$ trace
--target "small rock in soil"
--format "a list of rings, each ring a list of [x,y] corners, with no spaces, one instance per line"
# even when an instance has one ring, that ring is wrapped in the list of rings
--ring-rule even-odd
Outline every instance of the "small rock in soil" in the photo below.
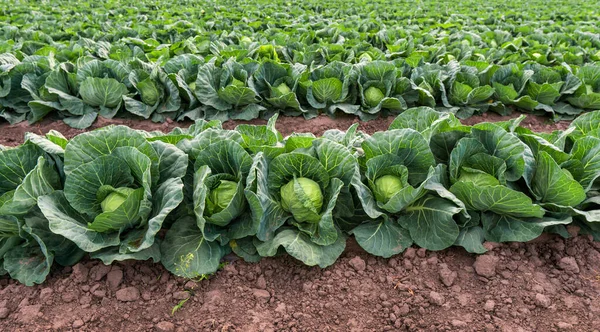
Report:
[[[3,308],[0,308],[0,319],[4,319],[8,317],[10,313],[9,309],[5,307],[1,307]]]
[[[399,307],[395,307],[394,312],[395,315],[400,317],[408,315],[410,311],[410,307],[406,304],[404,304]]]
[[[446,264],[442,264],[440,265],[439,276],[441,281],[444,285],[448,287],[452,286],[458,274],[454,271],[450,270]]]
[[[78,295],[76,291],[71,291],[64,293],[61,297],[61,298],[64,302],[68,303],[72,302],[78,298]]]
[[[40,300],[45,301],[43,300],[49,299],[53,292],[53,289],[49,287],[45,287],[47,288],[43,288],[40,292]]]
[[[98,264],[91,268],[90,273],[90,278],[91,278],[95,281],[99,281],[109,273],[111,269],[111,266],[102,264]]]
[[[495,307],[495,301],[491,300],[487,300],[484,306],[484,310],[489,311],[493,311]]]
[[[440,306],[444,304],[445,300],[443,296],[440,294],[434,291],[431,291],[429,294],[429,302],[432,304]]]
[[[496,273],[496,268],[499,259],[497,257],[489,255],[481,255],[476,258],[474,265],[476,273],[481,276],[489,278],[489,277],[493,277]]]
[[[568,272],[575,273],[579,273],[579,267],[574,257],[564,257],[559,261],[558,265],[560,268]]]
[[[463,328],[467,327],[467,324],[464,322],[460,320],[456,320],[456,319],[451,321],[451,325],[456,328]]]
[[[258,299],[268,300],[270,297],[271,296],[269,292],[265,290],[260,289],[256,289],[253,291],[253,295]]]
[[[572,330],[573,326],[571,324],[564,322],[560,322],[556,324],[558,325],[556,326],[560,329],[558,330],[564,330],[568,331]]]
[[[349,261],[350,266],[354,268],[357,271],[364,271],[366,268],[366,264],[364,260],[360,257],[358,256],[356,256]]]
[[[116,293],[116,298],[120,301],[126,302],[137,301],[140,297],[140,293],[138,289],[134,287],[129,287],[118,290]]]
[[[175,328],[174,324],[170,322],[164,321],[157,323],[156,326],[156,330],[158,331],[165,332],[169,332],[174,330]]]
[[[416,249],[412,247],[408,247],[404,253],[404,258],[411,259],[415,258],[416,254]]]
[[[264,277],[262,275],[258,277],[256,284],[257,288],[262,289],[266,289],[266,281]]]
[[[39,313],[41,309],[41,305],[28,305],[30,306],[25,306],[20,309],[19,321],[23,322],[24,323],[30,322],[37,318]]]
[[[88,279],[88,277],[89,269],[82,264],[83,263],[78,263],[72,267],[72,272],[71,277],[75,282],[80,283],[85,283]]]
[[[186,291],[178,291],[173,293],[173,298],[177,300],[182,300],[186,299],[190,297],[190,293]]]
[[[75,329],[82,327],[84,324],[83,320],[79,319],[74,321],[72,327]]]
[[[550,307],[551,303],[550,299],[545,295],[540,293],[537,293],[535,297],[535,302],[537,306],[541,307],[546,308]]]
[[[123,279],[123,271],[119,269],[115,269],[110,271],[107,276],[107,282],[110,288],[113,290],[117,289],[118,287],[121,283]]]

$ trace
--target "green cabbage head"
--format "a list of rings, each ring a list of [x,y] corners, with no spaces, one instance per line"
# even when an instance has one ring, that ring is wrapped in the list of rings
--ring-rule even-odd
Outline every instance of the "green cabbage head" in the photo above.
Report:
[[[229,204],[235,195],[237,190],[238,183],[231,181],[225,180],[221,180],[219,186],[216,188],[211,190],[209,195],[207,195],[206,200],[206,210],[208,213],[208,215],[212,215],[216,213],[220,212],[226,208]]]
[[[286,83],[282,83],[276,87],[272,89],[272,97],[279,97],[283,96],[292,92],[288,85]]]
[[[397,193],[403,188],[403,184],[401,178],[397,176],[391,175],[385,175],[380,177],[374,182],[374,186],[373,191],[377,201],[387,203],[391,197],[392,197]]]
[[[245,83],[235,78],[234,77],[231,83],[231,85],[241,88],[245,87],[246,85]]]
[[[381,101],[385,96],[379,88],[372,86],[366,90],[364,94],[365,96],[365,100],[368,105],[372,107],[376,107]]]
[[[126,187],[122,187],[116,189],[104,199],[101,203],[101,208],[103,212],[113,212],[123,204],[127,198],[135,189],[130,188]]]
[[[282,206],[284,210],[291,213],[296,221],[299,222],[318,223],[321,217],[320,214],[323,203],[323,197],[321,189],[318,183],[310,179],[301,177],[293,180],[281,187]]]

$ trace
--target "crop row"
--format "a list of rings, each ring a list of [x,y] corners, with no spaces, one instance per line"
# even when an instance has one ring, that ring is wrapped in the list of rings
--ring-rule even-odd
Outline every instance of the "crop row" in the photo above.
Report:
[[[70,266],[87,254],[108,264],[116,260],[159,260],[173,274],[190,278],[216,271],[222,257],[232,251],[249,262],[285,252],[306,264],[325,267],[334,263],[344,250],[347,237],[353,234],[360,246],[373,255],[390,257],[413,245],[436,251],[455,245],[477,254],[485,252],[482,242],[530,241],[545,231],[569,237],[565,225],[576,224],[582,233],[600,237],[600,110],[578,117],[567,130],[547,134],[535,133],[518,125],[524,117],[504,122],[462,126],[454,115],[423,107],[406,110],[395,119],[388,130],[368,135],[351,126],[347,131],[329,130],[320,137],[301,132],[285,138],[275,129],[276,115],[265,125],[240,125],[233,130],[223,130],[219,121],[199,120],[187,129],[177,128],[169,133],[137,131],[124,126],[111,126],[78,135],[69,140],[53,130],[44,136],[28,133],[24,145],[0,150],[0,269],[27,285],[44,282],[53,262]]]
[[[506,115],[516,108],[526,112],[551,114],[554,119],[571,118],[587,110],[600,110],[600,65],[570,66],[566,65],[550,67],[536,63],[498,65],[482,61],[450,61],[445,64],[412,63],[404,59],[383,61],[366,58],[356,64],[334,61],[322,66],[279,62],[276,47],[269,45],[259,47],[260,60],[213,57],[205,58],[189,54],[178,55],[161,64],[130,58],[117,60],[83,57],[74,62],[59,62],[52,56],[28,56],[21,60],[8,53],[0,55],[0,116],[12,123],[28,120],[31,124],[50,114],[57,114],[69,125],[76,128],[88,128],[98,117],[131,116],[161,122],[167,120],[199,119],[214,120],[268,118],[274,113],[312,117],[322,114],[346,113],[356,115],[365,120],[388,114],[398,114],[407,108],[425,106],[456,114],[461,119],[487,110]]]
[[[73,2],[57,0],[50,3],[10,2],[0,14],[0,53],[11,53],[18,56],[55,54],[58,60],[75,62],[81,56],[116,59],[128,56],[142,57],[152,61],[165,61],[174,55],[191,54],[206,57],[210,55],[243,57],[254,54],[258,46],[271,44],[279,47],[283,59],[308,65],[314,62],[321,65],[331,61],[356,62],[365,54],[375,59],[407,58],[414,61],[436,62],[447,57],[463,60],[483,60],[498,64],[531,61],[546,65],[559,65],[563,62],[579,65],[600,60],[600,44],[594,4],[586,1],[513,1],[508,7],[504,1],[492,0],[483,5],[473,0],[454,2],[451,7],[429,0],[414,4],[401,1],[377,0],[366,2],[361,0],[324,2],[313,0],[291,3],[284,1],[181,1],[177,7],[166,1],[109,1],[100,3],[84,1]]]

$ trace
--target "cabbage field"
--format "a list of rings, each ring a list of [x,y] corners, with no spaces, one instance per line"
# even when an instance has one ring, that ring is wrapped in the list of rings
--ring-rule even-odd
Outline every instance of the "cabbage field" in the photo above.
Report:
[[[473,281],[491,283],[483,289],[508,287],[485,264],[528,255],[523,269],[507,267],[502,280],[510,280],[514,274],[556,263],[559,269],[544,270],[554,288],[564,280],[568,293],[597,288],[600,275],[600,217],[600,7],[590,1],[418,1],[193,1],[7,1],[0,12],[0,223],[0,280],[0,319],[27,317],[20,302],[12,303],[1,287],[21,284],[38,288],[62,272],[80,276],[82,271],[107,269],[94,281],[107,280],[105,285],[80,288],[93,312],[107,303],[104,287],[121,302],[140,301],[139,280],[129,271],[133,287],[115,288],[109,272],[142,264],[142,271],[165,268],[167,278],[186,286],[171,316],[195,295],[194,285],[225,268],[229,277],[237,276],[236,263],[259,276],[254,293],[256,307],[267,306],[283,315],[271,330],[321,330],[320,326],[304,325],[294,312],[286,317],[275,299],[276,288],[267,288],[263,264],[289,264],[337,278],[374,273],[381,261],[394,271],[372,278],[402,290],[402,273],[414,272],[412,260],[425,259],[420,268],[438,264],[437,251],[444,260],[432,283],[407,288],[418,308],[404,310],[403,301],[391,303],[386,295],[354,307],[378,305],[387,323],[375,324],[375,330],[480,330],[494,328],[513,331],[494,317],[463,319],[482,324],[469,329],[461,319],[430,326],[413,315],[436,314],[432,307],[450,307],[436,290],[438,283],[460,294],[451,284],[465,274],[450,271],[452,253],[460,252],[464,260],[475,260]],[[370,325],[358,325],[337,312],[327,319],[325,303],[313,311],[327,323],[344,318],[348,326],[328,326],[325,330],[368,330]],[[559,300],[567,295],[536,288],[520,305],[547,308],[547,292]],[[556,322],[558,330],[569,330],[585,319],[591,332],[600,315],[576,312],[575,320]],[[39,329],[81,328],[99,317],[62,324],[38,325]],[[149,319],[153,324],[138,329],[176,330],[171,320]],[[482,298],[480,307],[491,314],[498,307],[492,298]],[[544,235],[563,246],[534,249]],[[231,330],[264,330],[268,328],[237,322]],[[225,330],[229,321],[214,321],[203,330]],[[334,123],[328,128],[300,126],[309,121]],[[352,273],[336,270],[340,260],[352,266]],[[582,303],[593,308],[600,296],[588,296]],[[113,325],[94,325],[100,329],[122,329],[130,325]],[[5,327],[28,329],[32,326],[9,323]],[[179,323],[177,330],[190,330],[189,323]],[[580,269],[596,275],[579,278]],[[11,136],[14,129],[24,133],[24,138]],[[531,117],[547,127],[531,126]],[[362,256],[350,256],[355,244]],[[587,253],[584,260],[573,253],[578,250]]]
[[[600,30],[595,19],[597,8],[589,2],[570,2],[578,11],[569,12],[558,3],[516,1],[516,7],[491,8],[503,1],[486,2],[485,6],[476,6],[477,1],[461,1],[462,11],[451,15],[449,6],[430,1],[408,9],[398,5],[397,10],[385,10],[387,1],[376,0],[354,8],[344,1],[328,1],[326,5],[306,0],[286,11],[286,1],[263,1],[259,7],[254,1],[209,2],[181,1],[180,7],[153,1],[128,1],[132,8],[113,2],[103,4],[84,2],[74,11],[69,1],[52,1],[32,4],[11,1],[10,10],[5,9],[0,25],[0,117],[11,123],[25,121],[35,123],[48,116],[57,116],[74,128],[87,128],[99,117],[131,117],[156,121],[198,119],[213,120],[268,118],[275,113],[313,117],[319,114],[353,114],[365,121],[383,115],[396,115],[410,107],[426,106],[453,113],[461,119],[484,112],[507,114],[516,109],[529,113],[545,114],[554,119],[571,119],[586,111],[600,109]]]

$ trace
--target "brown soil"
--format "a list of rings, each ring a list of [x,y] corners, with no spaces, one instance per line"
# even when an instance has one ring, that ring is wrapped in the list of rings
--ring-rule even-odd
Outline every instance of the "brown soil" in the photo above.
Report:
[[[193,122],[175,122],[155,123],[148,120],[123,119],[121,118],[107,119],[99,117],[92,127],[86,130],[73,129],[60,120],[52,119],[45,119],[33,125],[28,125],[26,121],[15,125],[10,125],[6,122],[0,122],[0,145],[14,146],[22,143],[25,132],[33,132],[39,134],[44,134],[53,129],[59,131],[68,138],[89,130],[113,124],[122,124],[137,129],[151,131],[156,130],[169,131],[176,127],[189,127]],[[278,119],[276,127],[285,137],[294,132],[311,132],[318,136],[328,129],[336,129],[345,130],[355,123],[360,123],[359,129],[371,134],[377,131],[386,130],[394,118],[393,117],[381,118],[366,122],[360,122],[356,116],[340,115],[334,119],[327,116],[322,115],[313,119],[305,120],[300,117],[287,117],[283,116]],[[550,132],[554,130],[567,128],[569,124],[568,120],[552,123],[547,118],[533,115],[528,115],[526,119],[522,122],[522,126],[538,132]],[[494,113],[486,113],[482,115],[472,117],[462,122],[470,125],[484,121],[496,122],[518,117],[521,113],[514,113],[509,116],[500,116]],[[242,123],[257,124],[266,124],[266,120],[257,119],[249,121],[228,121],[224,123],[224,128],[231,129]]]
[[[587,237],[580,236],[567,240],[552,236],[545,236],[531,243],[485,244],[491,251],[477,258],[458,247],[436,253],[410,247],[404,254],[388,259],[376,258],[365,253],[351,240],[344,256],[334,265],[325,269],[304,266],[288,257],[269,258],[253,265],[231,257],[232,261],[208,280],[192,281],[173,277],[159,265],[146,262],[127,262],[106,266],[96,261],[85,261],[73,267],[55,271],[44,285],[27,287],[6,279],[0,280],[0,328],[5,331],[62,330],[79,329],[89,331],[328,331],[596,331],[600,328],[600,243],[591,243]],[[172,314],[173,307],[189,296],[188,301]]]
[[[85,260],[73,267],[56,267],[43,285],[27,287],[5,277],[0,279],[0,331],[40,331],[53,330],[118,331],[420,331],[600,331],[600,244],[583,235],[564,240],[556,236],[545,235],[530,243],[484,244],[490,250],[486,255],[475,256],[458,247],[436,252],[410,248],[404,253],[389,259],[377,258],[366,253],[351,239],[346,251],[336,264],[326,269],[304,266],[288,256],[264,259],[259,263],[248,263],[228,255],[229,264],[207,280],[186,280],[172,276],[159,264],[148,262],[121,262],[108,267],[95,260]],[[309,121],[286,117],[279,119],[278,128],[285,135],[295,131],[320,133],[331,128],[345,129],[358,120],[348,117],[333,120],[323,116]],[[0,144],[13,145],[21,143],[24,131],[43,133],[55,128],[70,138],[82,131],[69,128],[60,122],[45,121],[34,127],[0,125]],[[119,123],[146,130],[170,130],[175,124],[158,124],[129,120],[104,120],[95,126]],[[565,128],[569,123],[547,124],[543,118],[529,117],[524,124],[538,132]],[[392,118],[361,123],[361,129],[370,133],[387,128]],[[505,118],[490,116],[482,119],[497,121]],[[173,313],[173,308],[186,299],[185,303]],[[228,122],[225,126],[232,129],[237,123]],[[265,123],[256,119],[253,123]]]

